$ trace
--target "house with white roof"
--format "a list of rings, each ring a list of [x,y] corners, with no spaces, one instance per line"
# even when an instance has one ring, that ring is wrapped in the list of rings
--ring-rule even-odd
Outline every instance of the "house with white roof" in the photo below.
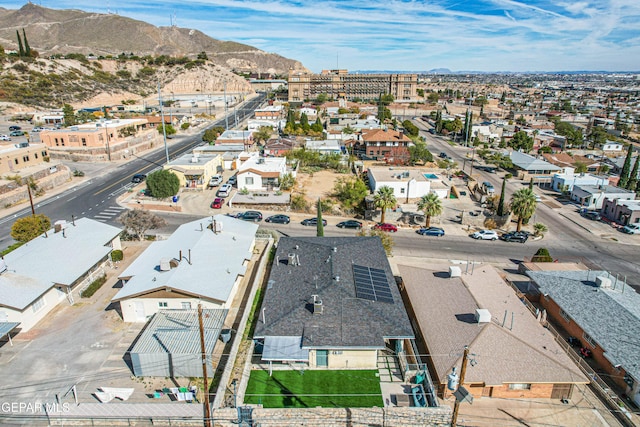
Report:
[[[280,178],[284,175],[289,172],[295,176],[295,172],[287,170],[287,159],[284,157],[264,157],[253,155],[249,159],[242,163],[238,169],[237,176],[237,188],[240,189],[254,190],[271,189],[279,186]]]
[[[399,203],[403,203],[408,199],[417,199],[427,194],[432,193],[437,194],[440,199],[445,199],[449,193],[449,188],[443,184],[440,176],[436,173],[428,173],[423,170],[418,169],[390,168],[369,168],[367,171],[370,190],[374,193],[384,186],[392,188],[395,196]]]
[[[606,199],[631,200],[635,200],[635,192],[615,186],[607,185],[574,185],[571,194],[571,200],[579,203],[583,208],[591,210],[600,210],[603,206],[603,204]]]
[[[621,153],[624,149],[624,145],[620,142],[607,140],[603,145],[602,143],[601,149],[606,153]]]
[[[571,192],[575,186],[598,186],[607,185],[610,179],[606,176],[601,176],[585,173],[575,173],[575,168],[571,167],[565,167],[561,172],[555,173],[551,179],[551,186],[554,191],[560,192],[567,191]]]
[[[322,154],[343,154],[341,140],[333,139],[329,139],[325,140],[309,140],[305,141],[305,147],[307,150],[320,152]]]
[[[121,249],[119,236],[122,230],[107,224],[87,218],[82,218],[71,222],[60,221],[56,223],[55,227],[7,254],[0,261],[0,325],[6,322],[20,323],[20,327],[23,332],[30,330],[65,298],[71,305],[86,286],[102,275],[109,256],[112,250]]]
[[[114,297],[112,301],[120,304],[124,322],[146,322],[148,318],[162,309],[194,309],[200,302],[204,308],[228,308],[232,301],[245,275],[253,252],[258,225],[223,215],[216,215],[187,223],[180,226],[167,240],[155,241],[118,277],[123,283],[123,287]]]
[[[164,165],[164,169],[173,172],[178,178],[182,188],[205,190],[211,177],[215,175],[222,170],[223,164],[223,157],[219,154],[206,154],[202,155],[195,151],[194,152],[185,154],[175,159]]]
[[[555,172],[561,171],[561,168],[546,161],[522,152],[517,151],[513,151],[508,153],[515,169],[521,171],[518,175],[520,179],[527,180],[533,178],[535,183],[548,183],[551,179],[551,175]]]

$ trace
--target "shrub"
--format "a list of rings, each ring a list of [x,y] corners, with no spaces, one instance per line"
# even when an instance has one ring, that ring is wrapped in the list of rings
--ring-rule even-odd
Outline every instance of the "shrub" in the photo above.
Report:
[[[106,281],[106,275],[102,275],[102,276],[92,282],[87,288],[82,291],[80,296],[83,298],[89,298],[98,291],[101,287]]]
[[[304,195],[300,194],[296,194],[291,196],[291,198],[290,205],[292,210],[297,211],[301,211],[306,212],[308,209],[308,205]]]
[[[182,123],[184,124],[180,124],[182,125],[180,126],[182,130],[185,130],[189,128],[190,127],[190,123]]]
[[[552,257],[550,256],[549,251],[545,248],[540,248],[532,258],[532,262],[552,262],[554,261]]]
[[[121,250],[113,250],[111,253],[111,257],[112,261],[116,262],[124,260],[123,259],[123,251]]]

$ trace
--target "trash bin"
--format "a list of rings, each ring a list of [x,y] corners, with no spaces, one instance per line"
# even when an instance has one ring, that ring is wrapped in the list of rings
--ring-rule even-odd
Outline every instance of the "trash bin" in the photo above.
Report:
[[[220,335],[220,337],[223,343],[225,343],[225,344],[230,341],[231,337],[232,330],[230,329],[222,329]]]
[[[176,203],[178,202],[179,198],[179,196],[175,195],[174,195],[172,199],[173,202]]]

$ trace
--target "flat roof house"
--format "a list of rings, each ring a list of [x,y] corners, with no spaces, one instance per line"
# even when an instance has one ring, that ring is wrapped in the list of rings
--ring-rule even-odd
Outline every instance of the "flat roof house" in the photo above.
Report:
[[[0,325],[4,322],[20,322],[23,333],[30,330],[65,298],[72,304],[81,291],[102,274],[112,249],[121,249],[119,236],[121,229],[87,218],[82,218],[69,223],[59,221],[54,228],[5,255],[0,262]]]
[[[618,223],[624,225],[640,223],[640,200],[629,200],[611,199],[605,198],[601,212],[603,216],[604,216],[610,220]]]
[[[146,322],[148,318],[162,309],[193,309],[201,302],[204,308],[229,308],[246,272],[255,245],[255,235],[258,225],[223,215],[215,215],[181,225],[167,240],[155,241],[119,276],[123,283],[123,287],[114,297],[112,301],[120,303],[122,315],[125,322]]]
[[[202,155],[195,152],[191,154],[186,154],[164,165],[164,169],[171,171],[179,178],[181,188],[205,190],[207,188],[210,178],[222,170],[223,164],[222,156],[219,154],[214,154]]]
[[[438,195],[439,198],[443,199],[447,197],[449,193],[449,188],[442,184],[440,177],[434,173],[429,173],[425,170],[416,169],[382,168],[369,168],[367,171],[370,190],[374,193],[384,186],[391,187],[394,191],[394,195],[397,199],[399,203],[404,203],[408,199],[416,199],[432,192]],[[439,170],[434,172],[440,172]]]
[[[396,353],[403,351],[405,340],[412,340],[414,336],[410,322],[380,239],[376,237],[282,237],[279,241],[254,336],[262,345],[262,360],[274,363],[304,362],[311,368],[348,369],[376,369],[379,352],[387,348],[395,349]]]
[[[269,190],[279,186],[280,178],[288,172],[287,165],[287,159],[284,157],[264,157],[253,155],[239,167],[237,174],[237,188],[251,190]],[[292,171],[288,171],[294,175],[296,174]]]
[[[605,271],[590,271],[530,271],[526,272],[539,292],[537,301],[553,320],[569,334],[580,339],[583,345],[591,350],[593,358],[609,377],[625,390],[627,396],[640,405],[640,295],[632,288]]]
[[[607,185],[574,185],[570,196],[572,200],[578,203],[585,209],[600,210],[603,206],[604,201],[608,199],[629,200],[634,200],[636,195],[634,191],[627,190],[619,187]]]
[[[448,397],[447,380],[455,368],[459,374],[465,345],[469,347],[470,359],[467,367],[464,386],[476,398],[487,397],[510,398],[548,398],[559,399],[571,396],[573,385],[588,383],[587,379],[545,328],[520,300],[514,291],[491,265],[476,265],[470,274],[459,276],[438,268],[430,269],[415,266],[399,265],[404,291],[417,326],[419,336],[416,340],[420,352],[428,355],[427,362],[434,381],[439,387],[439,394]]]

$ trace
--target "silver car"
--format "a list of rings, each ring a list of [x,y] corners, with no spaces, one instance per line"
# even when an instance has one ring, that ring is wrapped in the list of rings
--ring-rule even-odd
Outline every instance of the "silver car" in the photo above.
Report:
[[[492,230],[481,230],[476,232],[472,234],[471,233],[471,237],[478,240],[490,240],[494,241],[498,239],[498,235],[496,231]]]

